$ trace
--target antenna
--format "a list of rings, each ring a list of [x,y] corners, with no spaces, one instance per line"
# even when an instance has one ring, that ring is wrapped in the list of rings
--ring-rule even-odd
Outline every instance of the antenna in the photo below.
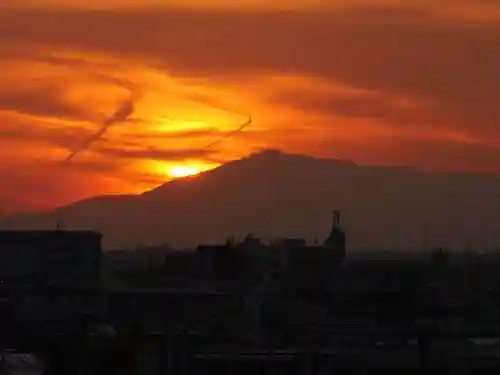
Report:
[[[56,229],[57,230],[59,231],[64,229],[64,221],[62,217],[61,212],[55,212],[55,213]]]
[[[332,210],[332,215],[333,223],[332,221],[333,229],[339,229],[340,227],[340,210],[336,209],[334,210]]]
[[[421,231],[422,239],[422,243],[423,251],[425,252],[429,250],[429,245],[430,247],[429,241],[430,233],[430,229],[428,224],[424,224],[422,227]]]

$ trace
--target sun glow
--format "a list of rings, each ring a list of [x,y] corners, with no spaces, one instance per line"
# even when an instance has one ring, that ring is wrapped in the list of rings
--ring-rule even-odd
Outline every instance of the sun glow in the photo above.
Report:
[[[173,166],[167,170],[167,175],[170,177],[175,178],[179,178],[196,175],[200,173],[201,171],[199,168],[187,166]]]
[[[197,175],[203,172],[211,170],[221,165],[217,163],[207,162],[200,160],[192,160],[178,161],[176,162],[152,160],[142,162],[141,169],[158,179],[158,182],[162,182],[185,177]]]

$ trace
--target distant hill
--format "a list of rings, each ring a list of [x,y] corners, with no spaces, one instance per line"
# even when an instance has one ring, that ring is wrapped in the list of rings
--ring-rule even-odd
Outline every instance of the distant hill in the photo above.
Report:
[[[338,208],[342,210],[342,219],[348,235],[348,245],[352,248],[383,247],[421,248],[423,243],[463,248],[469,240],[481,245],[486,242],[491,246],[500,246],[500,176],[450,173],[427,173],[411,168],[360,166],[348,161],[321,159],[272,151],[263,151],[196,176],[173,181],[140,195],[98,197],[73,204],[51,212],[11,217],[4,226],[20,228],[54,228],[58,219],[63,220],[66,228],[90,228],[103,231],[105,247],[153,245],[167,242],[175,246],[189,246],[204,242],[221,242],[231,235],[240,238],[251,232],[266,239],[285,236],[302,237],[323,240],[329,231],[331,209]]]
[[[10,197],[0,196],[0,218],[10,215],[14,212],[22,212],[31,211],[37,208],[34,205],[23,201],[14,199]]]

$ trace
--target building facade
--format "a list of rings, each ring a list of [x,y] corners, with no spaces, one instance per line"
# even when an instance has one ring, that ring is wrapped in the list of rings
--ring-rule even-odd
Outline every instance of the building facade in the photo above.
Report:
[[[101,283],[101,234],[93,231],[65,231],[61,230],[47,231],[10,231],[0,231],[0,278],[2,286],[6,288],[36,287],[43,288],[47,287],[76,288],[99,288]]]

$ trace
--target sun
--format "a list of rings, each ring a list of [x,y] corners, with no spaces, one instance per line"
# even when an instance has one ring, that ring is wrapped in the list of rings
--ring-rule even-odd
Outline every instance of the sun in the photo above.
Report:
[[[187,166],[174,166],[170,168],[166,172],[169,177],[176,178],[180,178],[189,176],[193,176],[198,174],[202,171],[201,170],[195,167]]]
[[[141,169],[156,176],[163,181],[168,181],[174,179],[184,178],[185,177],[198,175],[204,172],[211,170],[220,166],[220,164],[201,160],[185,160],[176,162],[166,161],[147,160],[143,162]]]

